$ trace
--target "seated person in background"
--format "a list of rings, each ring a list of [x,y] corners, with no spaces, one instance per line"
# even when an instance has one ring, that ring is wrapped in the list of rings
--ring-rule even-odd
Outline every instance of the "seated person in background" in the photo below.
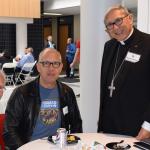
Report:
[[[10,97],[7,105],[4,132],[3,136],[5,141],[6,146],[12,150],[16,149],[26,143],[30,141],[49,136],[56,134],[56,130],[59,128],[65,128],[72,133],[82,132],[82,122],[75,95],[72,89],[63,83],[62,83],[57,80],[62,70],[63,65],[61,56],[59,52],[54,49],[46,48],[40,53],[37,65],[37,69],[39,73],[39,77],[32,81],[18,87],[14,91]]]
[[[74,43],[72,43],[72,38],[68,38],[67,40],[66,55],[66,77],[74,77],[74,68],[72,68],[74,67],[70,68],[70,65],[72,62],[73,61],[76,50],[76,47]]]
[[[0,56],[0,61],[1,67],[2,67],[4,63],[12,62],[12,58],[8,51],[7,50],[4,50],[3,54],[2,52],[2,56]]]
[[[47,38],[47,39],[45,43],[45,47],[48,48],[52,48],[56,49],[56,44],[54,43],[51,35],[50,34]]]
[[[25,51],[25,56],[24,54],[18,62],[16,67],[15,72],[20,72],[25,63],[32,63],[36,60],[34,60],[33,52],[33,48],[30,47],[26,49],[28,50]],[[30,70],[25,70],[27,69],[23,70],[24,72],[28,72]]]
[[[13,59],[13,63],[14,61],[16,63],[20,61],[23,56],[22,55],[18,55]],[[24,55],[26,55],[27,54],[28,48],[25,48],[24,51]]]

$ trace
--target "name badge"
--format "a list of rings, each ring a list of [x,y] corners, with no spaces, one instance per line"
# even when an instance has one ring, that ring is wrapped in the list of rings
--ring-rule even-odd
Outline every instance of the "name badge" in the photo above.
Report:
[[[141,56],[141,55],[130,52],[128,52],[125,58],[125,60],[130,62],[135,63],[139,61]]]
[[[63,113],[64,115],[68,114],[68,106],[65,106],[63,109]]]

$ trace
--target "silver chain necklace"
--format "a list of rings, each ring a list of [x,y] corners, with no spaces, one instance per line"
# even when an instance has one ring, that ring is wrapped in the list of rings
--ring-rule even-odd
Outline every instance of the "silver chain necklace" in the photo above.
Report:
[[[108,86],[108,88],[110,91],[109,97],[112,97],[113,93],[114,89],[115,91],[114,81],[118,75],[120,71],[125,60],[125,58],[123,59],[118,69],[116,70],[116,69],[118,58],[120,48],[120,44],[117,51],[116,61],[115,59],[115,64],[113,72],[113,75],[110,86]],[[116,71],[116,73],[114,72]]]

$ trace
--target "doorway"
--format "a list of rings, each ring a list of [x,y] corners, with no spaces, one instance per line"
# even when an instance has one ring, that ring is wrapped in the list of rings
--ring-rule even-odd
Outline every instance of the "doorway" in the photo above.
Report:
[[[52,29],[51,25],[45,25],[43,31],[44,44],[44,48],[46,44],[45,44],[48,36],[51,35],[52,35]]]
[[[68,35],[68,25],[60,25],[58,31],[59,31],[58,34],[58,47],[59,45],[58,49],[60,52],[62,56],[62,60],[64,67],[63,65],[63,70],[65,70],[66,66],[66,62],[65,58],[66,52],[66,46]]]
[[[73,39],[73,16],[67,16],[63,17],[59,17],[58,20],[58,31],[57,29],[58,33],[57,35],[58,39],[57,37],[58,41],[57,39],[58,43],[57,42],[58,46],[58,49],[60,52],[62,56],[62,61],[64,65],[63,67],[63,71],[65,70],[66,66],[66,62],[65,58],[66,54],[67,38],[70,37]]]

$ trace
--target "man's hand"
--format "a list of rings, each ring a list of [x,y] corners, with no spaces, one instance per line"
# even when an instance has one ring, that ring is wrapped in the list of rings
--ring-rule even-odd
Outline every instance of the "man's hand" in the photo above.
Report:
[[[150,132],[149,131],[144,129],[145,128],[141,128],[141,129],[138,134],[136,138],[137,140],[141,140],[146,138],[150,138]]]

